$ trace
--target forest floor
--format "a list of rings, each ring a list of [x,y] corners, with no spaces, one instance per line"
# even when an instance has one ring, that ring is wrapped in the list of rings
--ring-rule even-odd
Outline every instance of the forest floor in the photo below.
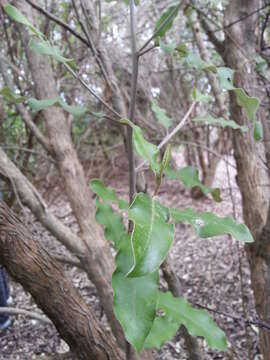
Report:
[[[183,289],[183,296],[193,304],[197,304],[227,315],[222,315],[212,312],[213,317],[218,325],[225,331],[228,341],[228,350],[224,352],[219,352],[209,349],[204,341],[200,339],[205,359],[224,359],[257,360],[261,359],[258,347],[258,329],[254,326],[245,327],[243,321],[236,321],[230,316],[234,316],[251,319],[255,319],[254,303],[250,283],[250,275],[243,245],[237,243],[227,236],[222,236],[211,239],[198,239],[189,225],[178,225],[174,245],[171,252],[174,263],[174,268],[181,281]],[[0,336],[0,360],[17,360],[46,359],[50,356],[67,352],[69,348],[59,337],[53,325],[48,325],[21,315],[13,318],[13,326]],[[241,221],[241,198],[235,182],[235,172],[233,167],[228,168],[221,162],[213,185],[220,187],[223,201],[219,204],[208,198],[197,200],[191,199],[190,190],[184,188],[182,184],[175,181],[167,181],[161,186],[160,199],[165,204],[183,208],[192,207],[200,211],[211,211],[222,216],[233,216],[234,212],[237,220]],[[88,280],[85,274],[75,267],[64,265],[63,267],[67,272],[75,285],[96,313],[101,322],[105,322],[104,316],[96,297],[95,288]],[[128,187],[127,180],[127,163],[120,157],[115,159],[113,170],[106,174],[105,183],[116,188],[119,195],[126,197]],[[50,209],[75,231],[78,230],[68,204],[67,200],[57,195],[59,191],[55,188],[49,199]],[[188,359],[182,338],[178,334],[175,338],[166,344],[156,355],[156,360]],[[10,280],[10,284],[13,301],[13,307],[40,312],[28,293],[24,291],[21,286]],[[61,255],[69,255],[66,249],[53,239],[37,221],[30,217],[32,229],[42,240],[51,253]],[[153,179],[148,175],[149,190],[151,194]],[[231,176],[228,183],[228,172]],[[232,195],[234,200],[232,204]]]

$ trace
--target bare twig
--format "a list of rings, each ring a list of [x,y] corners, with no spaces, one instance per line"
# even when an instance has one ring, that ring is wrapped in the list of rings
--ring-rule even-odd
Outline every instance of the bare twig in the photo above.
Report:
[[[236,169],[236,166],[232,163],[225,159],[225,157],[221,154],[217,152],[212,149],[201,143],[197,143],[189,141],[184,141],[180,140],[178,144],[184,144],[192,146],[201,148],[206,151],[210,153],[219,158],[231,167],[235,169]]]
[[[263,321],[259,319],[257,320],[251,320],[232,314],[223,312],[223,311],[216,310],[200,304],[198,303],[194,303],[196,304],[192,304],[200,308],[207,310],[207,311],[233,319],[235,321],[243,323],[249,325],[254,325],[270,333],[270,324]]]
[[[80,268],[78,269],[84,270],[82,265],[81,262],[75,259],[73,259],[67,256],[55,255],[53,255],[53,258],[57,261],[59,262],[70,266]]]
[[[36,3],[35,3],[30,0],[25,0],[27,3],[44,15],[68,31],[86,45],[89,46],[88,40],[87,39],[83,37],[73,29],[67,24],[60,19],[55,16],[47,11],[41,7]]]
[[[22,315],[30,317],[40,321],[46,324],[52,324],[52,322],[47,318],[35,312],[29,311],[23,309],[7,307],[0,307],[0,314],[15,315]]]
[[[244,16],[239,18],[228,24],[222,27],[217,25],[215,21],[208,16],[208,14],[207,14],[193,4],[193,2],[192,1],[189,5],[201,15],[203,16],[210,21],[216,25],[218,27],[214,30],[211,31],[213,32],[217,32],[222,31],[229,28],[238,23],[245,20],[250,17],[259,12],[263,10],[267,7],[270,6],[270,3],[267,3],[262,6],[259,8]]]
[[[80,78],[78,74],[74,71],[73,71],[71,67],[65,63],[64,64],[64,65],[68,71],[72,74],[74,78],[78,80],[96,99],[103,104],[103,106],[107,109],[119,119],[120,119],[123,117],[116,111],[104,100],[91,88],[88,86],[84,80]],[[123,125],[123,124],[116,120],[113,120],[119,124]]]
[[[31,153],[35,155],[38,155],[45,158],[47,160],[55,164],[56,164],[56,161],[52,158],[46,155],[41,152],[30,149],[25,148],[17,146],[4,145],[0,147],[4,148],[2,149],[12,150],[16,150],[20,151],[27,152]]]
[[[180,122],[172,131],[172,132],[167,135],[161,142],[157,147],[159,150],[165,146],[171,139],[186,123],[196,104],[195,100],[191,105],[189,109],[183,118]],[[145,165],[147,161],[144,161],[136,167],[135,171],[137,172]]]

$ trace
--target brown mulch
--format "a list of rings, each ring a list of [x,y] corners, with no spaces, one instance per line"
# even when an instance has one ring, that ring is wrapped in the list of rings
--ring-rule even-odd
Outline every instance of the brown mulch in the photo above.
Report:
[[[181,281],[183,288],[183,295],[192,303],[201,305],[228,314],[250,318],[255,319],[254,303],[250,283],[250,277],[248,265],[243,246],[227,236],[219,237],[212,239],[197,239],[189,225],[177,225],[174,245],[171,252],[174,262],[174,268]],[[37,321],[21,316],[14,318],[13,326],[0,337],[0,359],[15,360],[46,359],[50,356],[67,352],[69,348],[59,337],[53,325],[46,325]],[[205,359],[261,359],[258,347],[258,329],[254,326],[245,328],[242,322],[237,322],[228,316],[212,314],[216,322],[226,333],[229,346],[226,352],[214,351],[209,348],[204,340],[200,339]],[[160,200],[165,204],[183,208],[192,207],[200,211],[212,211],[219,215],[232,217],[233,211],[225,164],[221,162],[214,185],[221,188],[223,201],[217,204],[208,198],[193,200],[190,196],[190,191],[184,188],[182,184],[172,181],[163,183],[160,193]],[[105,320],[96,295],[94,286],[89,282],[85,274],[76,268],[64,266],[74,284],[85,298],[103,324]],[[120,158],[115,161],[115,167],[106,178],[106,184],[115,187],[119,195],[126,196],[127,192],[127,165],[125,160]],[[156,355],[156,359],[162,360],[187,359],[184,343],[179,334],[173,340],[168,342]],[[14,302],[11,306],[37,312],[39,310],[29,295],[17,284],[10,280],[11,290]],[[66,199],[63,196],[56,198],[55,202],[51,201],[50,209],[59,216],[67,214],[62,220],[76,231],[76,226]],[[43,228],[39,223],[32,219],[33,230],[55,254],[68,253],[66,249],[55,241]],[[241,198],[235,182],[235,173],[230,169],[230,178],[237,220],[241,221]],[[149,174],[148,179],[150,193],[151,193],[153,180]],[[51,200],[55,197],[52,193]]]

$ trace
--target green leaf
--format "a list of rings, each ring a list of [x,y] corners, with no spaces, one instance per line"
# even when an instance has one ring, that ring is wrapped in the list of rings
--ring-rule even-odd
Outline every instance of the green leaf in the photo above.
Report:
[[[83,106],[72,106],[68,105],[64,102],[58,97],[55,98],[39,100],[32,98],[28,99],[28,103],[34,112],[36,112],[47,109],[48,108],[53,105],[58,106],[60,105],[64,110],[70,113],[75,117],[79,117],[83,115],[88,111],[87,107]]]
[[[26,97],[21,96],[15,93],[10,89],[7,87],[3,87],[0,92],[0,93],[3,97],[8,103],[18,104],[19,103],[23,103],[26,99]]]
[[[193,88],[191,95],[191,97],[193,101],[202,102],[209,102],[211,99],[211,97],[207,95],[203,95],[200,91],[195,88]]]
[[[49,42],[44,40],[37,42],[35,40],[31,39],[28,45],[31,50],[37,54],[45,55],[53,57],[53,58],[59,62],[68,64],[68,65],[74,69],[76,65],[73,59],[63,57],[59,49],[55,47],[51,46]]]
[[[181,57],[186,57],[188,54],[187,46],[185,44],[181,44],[177,46],[176,49],[175,49],[180,56]]]
[[[138,126],[134,126],[133,129],[133,145],[136,152],[138,156],[139,156],[148,162],[153,172],[158,172],[159,170],[159,165],[157,160],[159,152],[157,146],[147,141],[144,137],[142,131]]]
[[[210,71],[215,73],[216,71],[216,66],[209,64],[202,60],[199,54],[191,53],[186,57],[186,61],[189,66],[194,68],[197,70],[205,70]]]
[[[27,26],[32,33],[37,36],[41,39],[44,38],[44,35],[30,23],[26,17],[15,7],[9,4],[3,6],[4,10],[11,19],[24,25]]]
[[[234,75],[235,71],[229,68],[225,67],[220,67],[218,68],[217,69],[217,74],[219,82],[221,89],[230,90],[234,90]]]
[[[158,122],[166,128],[166,129],[170,127],[172,122],[171,118],[170,118],[166,115],[166,111],[162,108],[159,107],[157,102],[155,99],[152,103],[152,111],[153,111]]]
[[[121,274],[126,274],[133,264],[133,257],[131,245],[131,237],[128,233],[124,225],[122,216],[116,213],[111,206],[105,203],[96,200],[96,220],[99,224],[104,225],[104,233],[107,240],[113,242],[115,247],[117,251],[116,259],[117,271],[123,273]]]
[[[123,200],[122,200],[117,197],[114,189],[110,187],[105,187],[104,182],[98,179],[92,179],[90,183],[90,187],[93,192],[104,201],[106,202],[110,202],[117,203],[120,209],[127,209],[129,206],[127,202]]]
[[[234,91],[236,94],[237,102],[239,106],[243,107],[249,120],[254,122],[256,113],[259,107],[259,101],[258,99],[253,97],[249,97],[242,88],[235,88]]]
[[[158,295],[158,272],[145,276],[137,278],[127,278],[121,273],[116,271],[113,275],[112,280],[112,284],[114,292],[114,311],[116,316],[123,328],[127,341],[133,345],[138,353],[140,353],[143,347],[145,340],[150,332],[155,318],[156,310],[156,306]]]
[[[155,319],[153,327],[146,341],[145,346],[146,348],[155,347],[159,349],[163,345],[166,340],[170,340],[175,334],[178,328],[182,325],[184,325],[192,336],[200,336],[204,337],[210,347],[214,349],[225,351],[227,346],[226,343],[226,337],[223,331],[218,328],[215,324],[207,311],[193,308],[184,298],[175,298],[170,292],[164,293],[160,293],[157,307],[164,315]]]
[[[253,242],[253,238],[249,230],[245,224],[240,224],[231,218],[227,217],[222,218],[217,216],[212,213],[208,212],[200,213],[195,212],[193,209],[188,208],[184,210],[171,209],[171,216],[174,222],[186,222],[190,223],[193,227],[197,235],[202,238],[206,238],[220,235],[229,234],[238,241],[249,243]]]
[[[85,106],[73,106],[69,105],[64,102],[59,98],[59,103],[63,109],[73,115],[74,117],[78,117],[78,118],[84,115],[88,112],[88,108]]]
[[[159,150],[157,146],[147,141],[144,137],[141,128],[135,125],[128,119],[121,119],[120,122],[124,124],[127,124],[133,128],[133,144],[135,151],[137,154],[139,156],[143,159],[149,163],[152,170],[155,173],[159,172],[160,168],[160,166],[157,160],[159,152]]]
[[[118,247],[118,251],[115,259],[117,271],[125,275],[133,265],[134,262],[131,241],[131,236],[127,232],[125,236],[124,237],[122,232],[122,234],[121,241],[119,242]]]
[[[160,38],[159,43],[160,49],[166,54],[170,54],[176,49],[177,45],[176,43],[164,43]]]
[[[98,118],[103,118],[105,115],[105,113],[101,111],[99,112],[91,112],[92,115]]]
[[[258,121],[257,120],[254,124],[253,136],[255,141],[256,141],[256,142],[261,140],[263,136],[263,131],[261,123]]]
[[[104,231],[105,237],[108,241],[112,241],[114,243],[116,250],[119,250],[122,241],[128,241],[129,236],[123,223],[123,219],[121,215],[116,213],[113,209],[112,206],[97,200],[96,203],[96,219],[97,223],[104,226]]]
[[[255,116],[259,106],[259,101],[257,98],[248,96],[242,88],[235,88],[233,84],[234,80],[234,73],[235,71],[229,68],[223,67],[217,69],[218,77],[221,88],[234,91],[236,95],[237,102],[239,106],[243,107],[247,116],[250,121],[254,121],[255,120]]]
[[[160,171],[160,176],[164,175],[163,174],[168,168],[170,164],[171,158],[171,146],[172,145],[168,144],[165,151],[164,155],[161,162]]]
[[[179,6],[172,6],[162,14],[160,18],[156,23],[155,27],[156,39],[155,44],[158,45],[159,45],[159,40],[157,39],[163,37],[166,33],[167,31],[171,29],[174,21],[178,14],[179,8]],[[169,17],[170,19],[166,24],[165,26],[162,26],[163,22],[164,23]],[[158,32],[158,30],[160,27],[161,25],[162,27]]]
[[[233,129],[239,129],[243,132],[249,131],[247,130],[249,129],[245,126],[242,126],[238,125],[235,121],[231,120],[227,120],[221,117],[217,118],[212,117],[212,116],[208,114],[204,116],[198,116],[192,119],[192,121],[196,122],[201,123],[212,125],[219,125],[224,128],[227,127],[229,127]]]
[[[155,198],[151,198],[145,194],[141,193],[135,196],[135,198],[129,209],[128,216],[134,225],[131,239],[134,263],[127,275],[130,277],[139,277],[156,271],[165,259],[173,242],[174,234],[174,225],[168,223],[169,217],[169,213],[168,209],[162,206]]]
[[[200,182],[198,170],[193,167],[186,167],[180,170],[174,170],[171,168],[167,169],[165,173],[169,179],[175,180],[174,179],[182,181],[185,187],[190,188],[198,187],[206,195],[210,193],[214,199],[215,201],[219,202],[221,201],[220,194],[220,190],[217,188],[213,188],[207,187]]]
[[[38,112],[42,110],[44,110],[51,106],[58,104],[59,98],[60,97],[58,97],[54,98],[41,100],[38,100],[34,98],[30,98],[28,101],[28,104],[34,112]]]
[[[148,336],[145,341],[144,348],[148,349],[152,349],[155,348],[159,349],[163,346],[165,342],[170,340],[173,339],[177,332],[179,328],[179,323],[170,318],[168,314],[164,312],[164,316],[156,316],[155,320],[154,321],[153,326]]]
[[[267,61],[265,59],[261,59],[263,60],[261,61],[256,62],[256,70],[259,74],[263,74],[267,71],[268,67]]]

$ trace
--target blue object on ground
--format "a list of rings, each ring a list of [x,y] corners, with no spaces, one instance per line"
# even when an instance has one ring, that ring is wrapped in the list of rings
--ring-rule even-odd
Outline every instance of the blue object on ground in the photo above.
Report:
[[[10,295],[8,286],[7,279],[4,269],[1,267],[0,268],[0,307],[6,307],[8,306],[7,301]],[[3,330],[7,329],[11,324],[11,320],[10,320],[8,315],[4,314],[0,314],[0,331]]]
[[[0,332],[6,330],[11,326],[11,321],[9,317],[4,323],[0,324]]]

